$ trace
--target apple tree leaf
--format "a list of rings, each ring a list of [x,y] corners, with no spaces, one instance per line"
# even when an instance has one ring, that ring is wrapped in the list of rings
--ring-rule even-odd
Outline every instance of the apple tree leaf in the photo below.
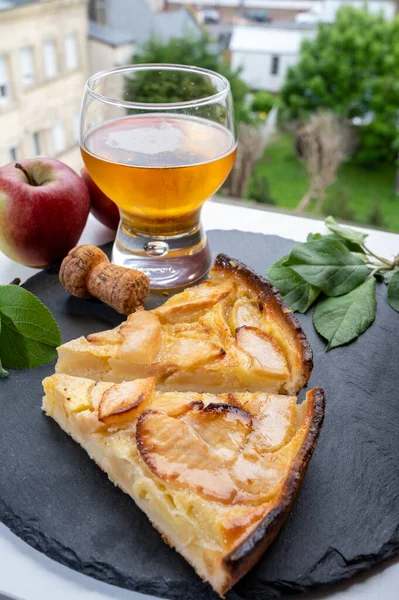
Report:
[[[399,268],[398,268],[394,270],[390,270],[383,272],[377,273],[376,277],[380,279],[388,286],[394,274],[399,271]]]
[[[5,366],[18,369],[41,366],[56,358],[56,347],[61,344],[61,338],[58,326],[53,316],[46,306],[35,296],[23,288],[13,285],[1,285],[0,290],[0,317],[1,321],[0,338],[0,353],[1,361]]]
[[[352,252],[356,252],[356,253],[364,255],[365,251],[361,245],[339,236],[332,233],[327,235],[323,235],[319,233],[309,233],[307,237],[307,242],[312,241],[318,240],[323,238],[326,239],[335,239],[340,241]]]
[[[307,236],[307,242],[314,241],[320,239],[324,237],[322,234],[318,233],[309,233]]]
[[[338,296],[348,293],[363,283],[367,276],[369,269],[361,257],[351,253],[345,245],[339,240],[323,237],[323,238],[300,244],[294,246],[288,258],[284,261],[284,265],[290,267],[308,283],[320,289],[328,296]]]
[[[0,359],[0,379],[4,378],[8,376],[8,372],[2,367],[1,358]],[[0,321],[0,332],[1,330],[1,319]]]
[[[318,303],[315,310],[313,318],[315,328],[328,342],[327,351],[338,346],[348,343],[355,339],[367,329],[374,321],[376,309],[376,281],[374,277],[368,277],[363,283],[348,293],[342,296],[328,298]]]
[[[399,269],[397,269],[393,272],[388,285],[388,301],[390,305],[395,311],[399,312]]]
[[[355,230],[350,228],[339,225],[333,217],[330,216],[325,219],[325,224],[328,229],[339,238],[353,243],[360,246],[364,244],[365,240],[369,235]]]
[[[2,367],[1,362],[0,360],[0,379],[8,377],[8,371],[7,371]]]
[[[272,284],[279,290],[282,296],[290,308],[294,311],[305,313],[317,298],[321,290],[308,283],[294,271],[289,267],[284,266],[278,262],[271,266],[267,272],[267,277]]]

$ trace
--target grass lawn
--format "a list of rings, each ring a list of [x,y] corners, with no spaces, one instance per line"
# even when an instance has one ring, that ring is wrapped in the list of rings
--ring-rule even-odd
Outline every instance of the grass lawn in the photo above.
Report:
[[[363,223],[370,223],[370,215],[378,204],[384,222],[380,224],[383,228],[393,231],[399,232],[399,198],[394,193],[393,188],[395,176],[395,166],[381,166],[375,169],[362,167],[349,163],[343,165],[339,172],[337,181],[328,190],[325,205],[335,205],[339,202],[344,203],[354,212],[353,220]],[[287,134],[280,134],[276,141],[266,150],[264,158],[259,162],[256,168],[259,175],[267,178],[270,195],[275,202],[277,206],[294,209],[306,191],[308,183],[308,177],[305,169],[296,156],[292,137]],[[344,219],[345,215],[335,215]]]

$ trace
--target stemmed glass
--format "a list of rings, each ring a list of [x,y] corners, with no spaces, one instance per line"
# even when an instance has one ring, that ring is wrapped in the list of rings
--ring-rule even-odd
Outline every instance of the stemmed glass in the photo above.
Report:
[[[196,67],[166,64],[143,64],[119,67],[95,74],[87,80],[82,108],[80,142],[83,160],[91,176],[100,189],[118,205],[121,218],[113,249],[112,260],[116,264],[139,269],[149,274],[152,288],[161,290],[181,287],[195,282],[205,276],[210,266],[211,256],[206,236],[200,222],[202,204],[219,189],[230,172],[235,159],[237,144],[229,80],[214,72]]]

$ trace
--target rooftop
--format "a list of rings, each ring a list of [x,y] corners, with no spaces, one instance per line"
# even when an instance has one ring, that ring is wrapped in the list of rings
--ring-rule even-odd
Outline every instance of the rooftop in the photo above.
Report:
[[[189,35],[199,36],[201,32],[200,27],[188,9],[184,7],[176,10],[154,13],[146,1],[134,2],[130,0],[108,0],[107,11],[107,25],[101,25],[92,21],[89,22],[89,37],[103,42],[112,46],[116,46],[133,42],[141,44],[149,40],[152,35],[167,42],[171,38]]]
[[[88,34],[90,38],[98,41],[103,42],[113,47],[119,46],[131,43],[136,40],[134,40],[133,33],[118,30],[109,26],[100,24],[93,21],[89,21]]]

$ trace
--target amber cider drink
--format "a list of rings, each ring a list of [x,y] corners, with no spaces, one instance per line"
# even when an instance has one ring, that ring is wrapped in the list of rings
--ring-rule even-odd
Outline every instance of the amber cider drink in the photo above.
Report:
[[[228,129],[212,121],[196,117],[170,113],[150,114],[129,116],[106,122],[88,131],[82,143],[82,156],[89,173],[100,189],[119,206],[124,224],[132,231],[151,236],[173,236],[183,234],[198,226],[202,204],[219,189],[231,170],[235,159],[236,145],[233,135]]]

